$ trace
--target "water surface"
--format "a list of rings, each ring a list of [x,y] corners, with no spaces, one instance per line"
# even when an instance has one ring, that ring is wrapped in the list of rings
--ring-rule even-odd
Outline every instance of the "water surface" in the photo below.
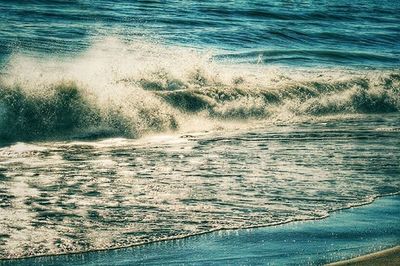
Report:
[[[273,1],[230,1],[226,2],[204,1],[98,1],[0,1],[0,259],[114,248],[226,229],[260,226],[326,217],[329,212],[370,202],[376,197],[399,192],[400,162],[400,98],[399,41],[400,7],[398,1]]]

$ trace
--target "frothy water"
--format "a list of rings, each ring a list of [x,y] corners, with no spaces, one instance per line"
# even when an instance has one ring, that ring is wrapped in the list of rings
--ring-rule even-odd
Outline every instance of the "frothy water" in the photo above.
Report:
[[[213,60],[210,54],[187,48],[174,47],[140,41],[127,44],[113,37],[96,44],[84,54],[69,59],[53,58],[35,59],[21,55],[15,55],[5,69],[7,74],[3,75],[0,94],[1,119],[0,134],[4,139],[18,140],[54,137],[99,137],[114,136],[139,137],[146,133],[171,131],[187,127],[185,122],[199,116],[204,120],[220,120],[227,121],[249,119],[283,121],[318,118],[322,115],[344,115],[362,113],[387,113],[400,111],[400,72],[396,70],[358,70],[348,71],[337,69],[286,69],[238,64],[226,64]]]
[[[0,149],[1,204],[1,253],[3,258],[82,251],[118,247],[230,228],[240,228],[272,224],[298,220],[323,218],[331,211],[369,202],[376,196],[397,193],[399,187],[400,131],[378,130],[384,125],[399,128],[399,115],[382,119],[375,116],[354,120],[320,123],[233,130],[229,133],[217,132],[192,135],[173,135],[146,137],[140,140],[118,139],[90,142],[43,142],[27,144],[18,143]]]

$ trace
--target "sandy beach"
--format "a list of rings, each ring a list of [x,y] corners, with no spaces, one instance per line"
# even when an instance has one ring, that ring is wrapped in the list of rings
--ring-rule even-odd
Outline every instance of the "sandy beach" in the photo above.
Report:
[[[329,266],[333,266],[356,265],[382,265],[391,266],[400,265],[400,246],[397,246],[392,248],[377,252],[362,256],[347,260],[341,261],[334,263],[328,264]]]

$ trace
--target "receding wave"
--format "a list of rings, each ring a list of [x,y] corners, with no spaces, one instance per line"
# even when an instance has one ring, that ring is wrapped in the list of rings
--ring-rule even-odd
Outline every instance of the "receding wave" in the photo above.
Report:
[[[0,93],[0,137],[4,139],[29,139],[72,136],[85,137],[117,135],[131,137],[138,137],[148,132],[175,130],[182,126],[189,117],[198,116],[216,121],[257,119],[260,120],[292,120],[298,117],[320,117],[325,115],[400,112],[400,74],[399,70],[373,71],[328,70],[291,70],[239,64],[224,64],[213,61],[209,53],[196,51],[184,48],[168,47],[141,42],[126,44],[114,39],[110,39],[96,45],[84,54],[69,60],[57,58],[40,59],[19,55],[14,55],[1,78]]]

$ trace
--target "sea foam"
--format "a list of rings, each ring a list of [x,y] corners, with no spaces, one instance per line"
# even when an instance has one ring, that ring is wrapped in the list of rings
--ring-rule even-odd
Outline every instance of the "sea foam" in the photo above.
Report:
[[[55,56],[44,58],[33,55],[14,54],[1,77],[0,94],[0,137],[7,139],[25,139],[74,136],[83,137],[116,136],[139,137],[147,133],[177,130],[195,116],[208,120],[226,121],[259,120],[294,120],[298,118],[349,114],[398,112],[400,108],[400,72],[396,70],[385,71],[330,69],[293,69],[218,62],[214,59],[212,51],[198,51],[193,49],[150,43],[142,40],[126,43],[114,38],[109,38],[93,44],[91,49],[76,57],[67,59]]]

